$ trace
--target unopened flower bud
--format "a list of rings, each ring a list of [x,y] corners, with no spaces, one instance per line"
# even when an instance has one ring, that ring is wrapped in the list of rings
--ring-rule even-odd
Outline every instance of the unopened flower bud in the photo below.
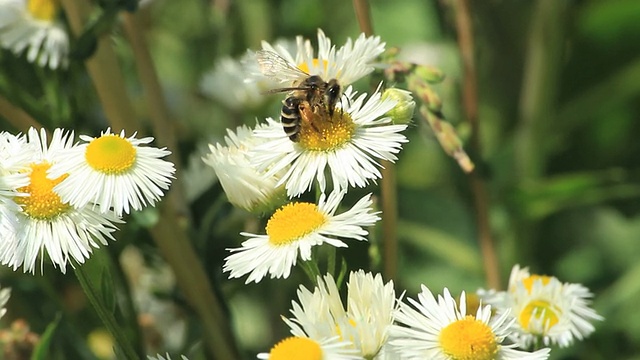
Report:
[[[384,91],[382,95],[382,100],[389,98],[394,100],[397,102],[393,109],[386,113],[387,116],[391,117],[394,124],[406,124],[411,121],[416,105],[411,93],[412,92],[396,88],[391,88]]]
[[[427,82],[432,84],[436,84],[442,82],[445,77],[444,73],[439,69],[432,66],[423,65],[416,66],[414,71],[415,75]]]

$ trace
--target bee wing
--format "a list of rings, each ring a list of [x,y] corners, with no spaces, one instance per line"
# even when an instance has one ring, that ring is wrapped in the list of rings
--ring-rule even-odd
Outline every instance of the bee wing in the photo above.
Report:
[[[309,90],[309,88],[307,87],[287,87],[283,88],[278,88],[267,90],[262,92],[262,94],[275,94],[279,93],[288,92],[299,90]]]
[[[259,67],[259,68],[263,75],[282,81],[295,81],[308,76],[308,74],[291,64],[284,58],[274,52],[265,50],[260,50],[256,52],[256,57]]]

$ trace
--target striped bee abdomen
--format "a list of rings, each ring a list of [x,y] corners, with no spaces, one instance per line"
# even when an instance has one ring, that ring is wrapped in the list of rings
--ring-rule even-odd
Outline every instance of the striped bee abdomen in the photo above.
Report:
[[[281,122],[283,126],[284,131],[289,137],[291,141],[297,141],[299,133],[301,117],[299,107],[302,100],[299,98],[293,96],[289,96],[282,102],[283,104],[281,111]]]

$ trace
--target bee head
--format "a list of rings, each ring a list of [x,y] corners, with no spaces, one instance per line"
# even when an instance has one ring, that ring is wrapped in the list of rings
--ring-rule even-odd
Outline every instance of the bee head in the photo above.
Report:
[[[341,88],[336,79],[331,79],[327,84],[326,90],[324,94],[326,103],[327,103],[330,115],[332,116],[336,104],[340,97]]]
[[[312,90],[317,90],[324,85],[324,82],[321,77],[316,75],[313,75],[306,79],[305,84]]]

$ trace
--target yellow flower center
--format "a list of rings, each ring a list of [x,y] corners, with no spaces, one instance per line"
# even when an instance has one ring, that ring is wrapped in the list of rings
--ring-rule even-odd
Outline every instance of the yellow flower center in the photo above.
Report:
[[[53,21],[59,9],[59,0],[29,0],[27,8],[30,14],[36,19],[46,21]]]
[[[298,67],[300,70],[308,74],[310,73],[310,70],[308,64],[305,62],[302,63],[298,65]],[[319,63],[319,59],[315,58],[312,61],[313,67],[316,68],[318,67]],[[323,60],[323,66],[326,71],[328,64],[329,63],[325,60]]]
[[[315,204],[301,202],[287,204],[276,211],[267,222],[266,232],[272,245],[286,245],[312,232],[324,224],[327,220],[326,216],[321,212]]]
[[[547,285],[550,281],[552,277],[548,276],[540,275],[536,275],[534,274],[522,280],[522,282],[525,287],[528,291],[530,293],[531,293],[533,286],[533,285],[537,280],[541,280],[543,285]]]
[[[525,307],[519,315],[518,319],[523,329],[527,329],[530,331],[538,331],[534,329],[529,328],[531,320],[534,319],[542,320],[544,327],[542,330],[543,334],[545,329],[549,329],[558,323],[560,312],[559,308],[544,300],[533,300]]]
[[[330,151],[339,148],[351,140],[355,132],[356,127],[350,115],[337,108],[330,119],[328,113],[325,108],[320,114],[314,114],[311,121],[307,121],[306,119],[302,118],[299,134],[299,144],[307,150],[312,151]]]
[[[499,349],[499,345],[491,328],[486,324],[478,320],[473,316],[467,316],[464,318],[451,323],[441,330],[439,338],[439,342],[443,352],[452,360],[491,360],[495,359]]]
[[[107,134],[90,142],[86,148],[85,157],[89,166],[95,170],[107,174],[121,174],[127,171],[134,165],[136,158],[136,150],[129,141],[115,134]]]
[[[14,201],[22,206],[23,212],[32,218],[42,220],[50,220],[64,213],[71,208],[68,204],[62,202],[60,197],[53,191],[53,187],[58,184],[68,176],[64,175],[54,180],[47,179],[47,171],[51,165],[46,162],[36,164],[31,164],[30,184],[17,190],[20,192],[29,194],[29,196],[17,196]]]
[[[269,360],[291,360],[295,359],[304,360],[319,360],[323,359],[323,353],[320,345],[316,342],[308,338],[298,337],[289,337],[276,344],[271,350],[269,354]]]

